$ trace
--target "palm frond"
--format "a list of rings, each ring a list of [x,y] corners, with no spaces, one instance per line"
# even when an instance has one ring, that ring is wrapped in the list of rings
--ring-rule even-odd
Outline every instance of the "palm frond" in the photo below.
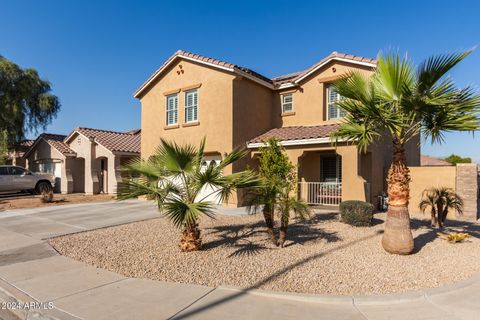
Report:
[[[431,89],[440,79],[444,77],[449,70],[450,70],[465,58],[472,53],[473,50],[467,50],[469,51],[446,54],[432,56],[419,65],[417,72],[417,86],[416,90],[417,94],[423,95],[427,95]]]
[[[176,227],[180,228],[196,224],[197,220],[201,215],[205,215],[212,218],[214,217],[214,206],[209,202],[203,202],[187,203],[179,199],[171,199],[171,201],[164,203],[162,207],[162,212],[165,216],[171,220]]]
[[[161,138],[161,144],[159,149],[156,155],[157,157],[157,161],[162,163],[166,171],[170,172],[172,174],[179,174],[190,171],[193,169],[197,153],[196,149],[193,145],[187,144],[183,145],[179,145],[174,142],[169,142]]]
[[[380,54],[377,60],[377,68],[373,78],[376,98],[386,101],[395,102],[393,105],[394,108],[401,106],[401,101],[404,96],[408,96],[410,93],[414,83],[415,76],[414,69],[406,55],[402,59],[398,53],[392,53],[384,56]]]

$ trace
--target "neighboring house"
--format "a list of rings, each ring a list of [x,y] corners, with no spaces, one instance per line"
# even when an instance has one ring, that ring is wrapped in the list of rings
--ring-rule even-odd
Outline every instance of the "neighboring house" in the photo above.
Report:
[[[152,155],[161,138],[198,145],[202,137],[206,137],[205,162],[220,161],[223,154],[237,147],[247,147],[251,150],[250,157],[241,161],[226,169],[227,173],[235,172],[257,165],[258,149],[264,145],[264,140],[273,137],[279,139],[290,159],[298,167],[299,195],[311,204],[339,204],[340,200],[356,199],[374,202],[376,196],[385,190],[385,176],[391,161],[391,142],[387,139],[371,146],[366,153],[359,153],[356,146],[340,140],[335,147],[329,135],[335,131],[345,113],[332,104],[341,97],[331,88],[331,83],[354,68],[368,75],[372,73],[376,66],[375,60],[335,52],[304,71],[270,79],[248,68],[182,51],[177,51],[135,92],[134,97],[140,99],[142,107],[142,119],[141,156],[145,159]],[[407,145],[408,165],[420,165],[419,138]],[[241,205],[243,201],[240,191],[227,205]]]
[[[33,171],[54,173],[57,179],[57,192],[66,193],[83,193],[90,194],[107,193],[111,194],[116,193],[117,183],[121,181],[121,167],[127,162],[139,157],[140,149],[140,130],[134,130],[127,132],[118,132],[87,128],[76,128],[68,136],[49,134],[43,134],[38,137],[24,156],[27,160],[29,169]]]
[[[451,166],[453,165],[449,162],[442,159],[440,159],[432,157],[425,155],[421,155],[421,166]]]
[[[34,142],[36,140],[24,140],[19,143],[13,148],[8,151],[6,164],[11,165],[15,165],[25,167],[27,166],[26,161],[23,157],[24,154]]]

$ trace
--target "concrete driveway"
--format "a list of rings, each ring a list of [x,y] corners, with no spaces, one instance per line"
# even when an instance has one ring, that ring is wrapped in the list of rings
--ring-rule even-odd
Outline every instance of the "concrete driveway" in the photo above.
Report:
[[[250,289],[243,290],[225,287],[211,288],[203,286],[128,278],[116,273],[93,267],[60,255],[46,243],[45,238],[158,217],[155,207],[149,202],[127,201],[121,202],[94,203],[12,211],[0,213],[0,319],[226,319],[375,319],[448,320],[479,319],[480,277],[447,287],[398,295],[376,296],[330,296],[293,294]],[[224,212],[230,214],[242,214],[241,210]]]

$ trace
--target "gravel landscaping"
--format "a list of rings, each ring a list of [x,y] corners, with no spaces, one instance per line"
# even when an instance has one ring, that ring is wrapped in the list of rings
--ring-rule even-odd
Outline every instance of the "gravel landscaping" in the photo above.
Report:
[[[146,278],[166,281],[199,284],[213,287],[223,285],[305,293],[334,294],[375,294],[399,292],[446,285],[472,276],[480,272],[480,225],[453,221],[449,223],[448,231],[467,231],[473,236],[462,243],[452,244],[437,237],[435,232],[428,225],[428,216],[417,216],[412,219],[416,249],[415,254],[408,256],[391,255],[383,251],[380,242],[385,214],[375,215],[376,226],[370,227],[353,227],[338,221],[338,214],[320,212],[315,214],[309,223],[293,222],[289,230],[289,238],[284,249],[273,246],[269,242],[261,215],[245,216],[219,216],[214,220],[203,217],[201,224],[204,248],[201,252],[185,253],[179,252],[178,243],[180,232],[167,220],[162,218],[50,239],[50,243],[61,253],[74,259],[131,277]]]

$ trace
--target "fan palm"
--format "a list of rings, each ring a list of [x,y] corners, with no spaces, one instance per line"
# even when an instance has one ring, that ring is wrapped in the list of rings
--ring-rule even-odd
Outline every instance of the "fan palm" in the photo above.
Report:
[[[444,225],[449,209],[455,210],[459,214],[463,214],[463,202],[462,198],[458,195],[450,188],[440,187],[442,188],[433,188],[424,190],[422,195],[422,199],[419,205],[420,209],[424,212],[430,207],[431,219],[431,223],[432,227],[436,227],[438,225],[441,229]]]
[[[382,244],[386,251],[397,254],[409,254],[414,250],[408,210],[410,176],[406,161],[405,144],[421,134],[425,139],[430,139],[432,143],[443,141],[445,132],[454,131],[474,131],[480,128],[478,114],[480,103],[480,97],[472,88],[468,87],[462,89],[456,88],[453,81],[445,74],[472,52],[468,52],[441,55],[430,57],[415,70],[407,57],[401,58],[398,54],[380,55],[377,61],[377,66],[373,75],[368,76],[358,71],[352,71],[334,83],[336,90],[343,98],[336,104],[347,112],[344,122],[333,136],[336,139],[344,139],[356,143],[361,151],[366,151],[367,147],[375,141],[386,136],[392,141],[393,157],[387,176],[389,205]]]
[[[223,201],[227,199],[235,189],[253,186],[257,183],[256,175],[250,171],[244,171],[227,175],[223,175],[223,170],[229,165],[246,155],[246,150],[235,150],[225,156],[217,166],[211,165],[206,168],[202,169],[202,161],[206,139],[202,140],[199,148],[189,145],[180,146],[175,143],[168,142],[162,139],[160,145],[149,160],[137,160],[127,165],[125,169],[130,174],[139,178],[126,180],[121,183],[118,190],[118,199],[123,200],[143,196],[155,201],[160,212],[173,222],[176,227],[183,229],[180,244],[181,251],[189,251],[200,250],[202,243],[197,220],[203,215],[210,217],[214,217],[214,204],[206,199],[211,195],[216,195]],[[210,186],[215,190],[205,197],[200,197],[201,191]]]

